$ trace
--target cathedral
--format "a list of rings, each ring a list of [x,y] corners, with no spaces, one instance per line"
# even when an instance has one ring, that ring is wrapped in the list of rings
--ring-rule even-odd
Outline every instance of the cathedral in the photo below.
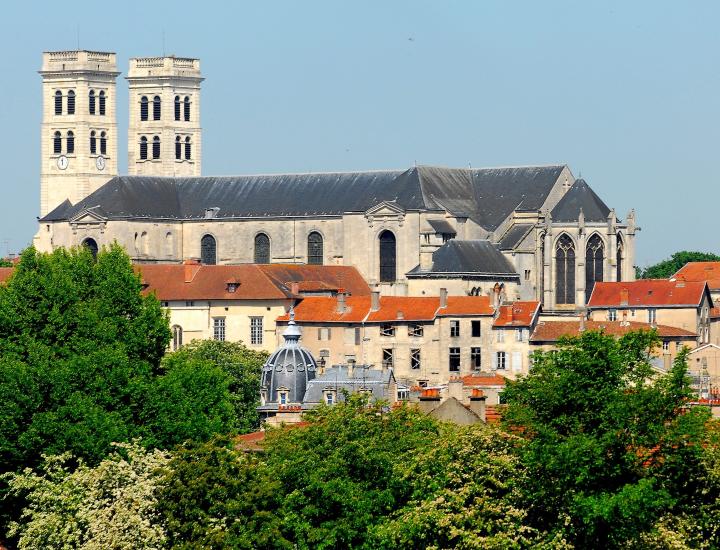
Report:
[[[117,240],[137,263],[178,263],[195,258],[206,264],[278,263],[355,266],[373,288],[385,295],[438,295],[442,287],[451,295],[498,295],[505,300],[538,300],[546,311],[572,312],[585,305],[596,281],[633,280],[635,217],[633,210],[623,220],[581,179],[576,179],[566,165],[523,166],[479,169],[418,166],[395,170],[212,177],[201,175],[202,141],[200,110],[201,73],[199,59],[173,57],[132,58],[126,78],[129,86],[128,175],[118,175],[116,101],[117,66],[115,53],[83,51],[44,52],[41,73],[43,92],[41,192],[39,227],[34,246],[44,251],[83,244],[94,250]]]

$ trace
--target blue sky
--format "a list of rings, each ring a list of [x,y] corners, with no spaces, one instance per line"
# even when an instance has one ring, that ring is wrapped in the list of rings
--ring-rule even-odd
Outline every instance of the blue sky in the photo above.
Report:
[[[716,2],[439,1],[167,2],[17,2],[3,6],[0,41],[4,53],[0,106],[0,142],[4,156],[0,218],[0,253],[19,250],[31,241],[39,209],[40,67],[42,50],[76,49],[79,31],[81,48],[118,52],[119,69],[126,73],[128,57],[159,55],[164,53],[201,58],[204,77],[202,104],[203,172],[208,175],[270,172],[352,170],[411,167],[413,163],[479,167],[506,165],[566,163],[623,216],[634,206],[641,229],[637,249],[637,263],[644,266],[683,248],[720,252],[716,224],[719,173],[720,121],[720,3]],[[121,172],[126,172],[127,88],[122,74],[118,82],[119,151]]]

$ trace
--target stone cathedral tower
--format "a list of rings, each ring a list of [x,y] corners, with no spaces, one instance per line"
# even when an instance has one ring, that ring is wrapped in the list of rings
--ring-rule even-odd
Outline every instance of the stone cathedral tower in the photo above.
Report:
[[[41,194],[40,215],[44,216],[67,199],[74,204],[94,191],[117,174],[116,76],[116,53],[85,51],[68,51],[44,52],[41,71],[43,91],[43,111],[41,145]]]
[[[133,175],[164,176],[200,176],[201,168],[200,86],[203,79],[200,72],[200,61],[196,59],[169,56],[165,57],[131,58],[127,79],[129,87],[128,174]]]

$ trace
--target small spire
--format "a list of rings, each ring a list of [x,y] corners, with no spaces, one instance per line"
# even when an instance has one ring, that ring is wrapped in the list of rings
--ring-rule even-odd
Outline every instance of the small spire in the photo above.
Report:
[[[289,313],[289,320],[288,325],[286,329],[283,334],[284,340],[285,338],[286,345],[298,345],[299,340],[301,336],[301,332],[295,322],[295,317],[294,306],[291,306]]]

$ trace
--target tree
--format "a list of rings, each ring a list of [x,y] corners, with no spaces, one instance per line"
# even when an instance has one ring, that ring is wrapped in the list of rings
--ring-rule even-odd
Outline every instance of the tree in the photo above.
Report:
[[[128,550],[138,548],[161,548],[165,546],[166,535],[157,507],[157,490],[164,477],[169,455],[159,450],[147,451],[137,443],[129,444],[114,444],[115,452],[94,467],[90,467],[80,459],[77,468],[69,453],[45,458],[38,473],[29,468],[18,474],[6,474],[11,493],[24,497],[28,503],[19,521],[12,523],[9,534],[18,538],[18,549],[51,548],[93,550]]]
[[[508,386],[504,393],[509,405],[506,416],[509,425],[525,437],[526,442],[520,449],[521,462],[528,472],[523,489],[527,503],[529,525],[561,533],[576,546],[614,548],[635,543],[642,539],[664,515],[693,506],[707,497],[707,467],[704,462],[705,427],[709,414],[703,409],[684,409],[690,390],[686,376],[685,354],[680,353],[668,375],[655,375],[649,363],[649,352],[659,343],[655,332],[638,332],[616,339],[598,332],[585,332],[581,337],[562,340],[556,352],[535,353],[533,368],[528,376]]]
[[[638,268],[636,274],[638,278],[646,279],[663,278],[669,278],[686,264],[690,262],[711,261],[720,261],[720,256],[712,253],[685,251],[681,251],[675,253],[668,259],[642,269]]]
[[[177,365],[193,363],[198,368],[201,364],[216,367],[222,370],[229,378],[228,390],[230,393],[234,410],[234,426],[239,433],[247,433],[259,427],[259,417],[256,408],[259,404],[260,382],[262,367],[268,356],[267,352],[251,350],[241,343],[211,340],[195,340],[175,352],[167,354],[163,361],[163,367],[169,369]]]

